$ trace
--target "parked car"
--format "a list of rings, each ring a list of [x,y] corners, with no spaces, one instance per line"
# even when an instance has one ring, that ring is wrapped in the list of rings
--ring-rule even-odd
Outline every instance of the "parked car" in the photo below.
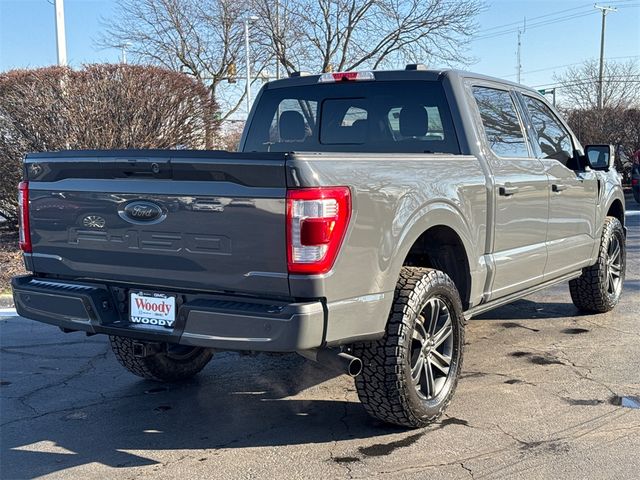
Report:
[[[495,78],[452,70],[427,70],[415,64],[402,71],[351,72],[298,76],[265,84],[255,101],[238,152],[136,150],[39,153],[26,156],[20,194],[22,220],[21,243],[28,274],[12,280],[16,310],[24,317],[59,326],[62,330],[108,334],[117,359],[132,373],[151,380],[172,381],[194,376],[209,362],[215,350],[294,352],[355,376],[358,395],[368,413],[388,423],[412,427],[425,426],[439,417],[452,398],[462,367],[466,320],[546,287],[569,281],[572,302],[584,312],[608,312],[619,302],[625,274],[625,222],[623,193],[610,145],[581,146],[561,116],[534,90]],[[31,208],[52,197],[65,229],[51,222],[51,211]],[[91,219],[72,218],[90,211]]]

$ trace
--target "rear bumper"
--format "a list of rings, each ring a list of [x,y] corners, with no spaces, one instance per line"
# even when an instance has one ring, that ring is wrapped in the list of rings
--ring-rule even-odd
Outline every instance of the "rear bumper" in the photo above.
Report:
[[[126,289],[99,284],[42,279],[27,275],[12,278],[14,301],[18,315],[66,329],[136,338],[141,340],[173,343],[219,349],[288,352],[317,348],[323,345],[325,328],[325,308],[320,301],[293,303],[228,296],[188,293],[177,295],[178,308],[174,329],[165,329],[130,323],[128,319],[128,293]]]

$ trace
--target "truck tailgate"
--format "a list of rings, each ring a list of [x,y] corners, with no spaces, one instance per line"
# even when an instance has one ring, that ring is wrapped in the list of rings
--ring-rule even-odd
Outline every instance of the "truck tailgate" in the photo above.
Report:
[[[289,295],[285,236],[286,206],[285,154],[176,151],[87,151],[28,155],[25,164],[25,175],[29,182],[31,235],[33,244],[32,265],[35,273],[82,279],[104,280],[152,287],[269,294],[277,296]]]

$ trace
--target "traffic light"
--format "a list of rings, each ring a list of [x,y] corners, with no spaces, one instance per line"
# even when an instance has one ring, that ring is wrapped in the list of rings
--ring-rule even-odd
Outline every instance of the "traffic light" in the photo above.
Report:
[[[228,65],[227,72],[227,79],[228,83],[236,83],[237,81],[237,68],[235,63],[231,63]]]

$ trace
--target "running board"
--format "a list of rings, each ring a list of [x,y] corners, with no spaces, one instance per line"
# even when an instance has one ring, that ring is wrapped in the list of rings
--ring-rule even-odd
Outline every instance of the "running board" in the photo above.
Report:
[[[579,277],[582,273],[582,269],[578,271],[570,273],[529,288],[476,306],[464,312],[465,318],[469,319],[473,317],[527,296],[534,293],[557,284],[566,282]]]

